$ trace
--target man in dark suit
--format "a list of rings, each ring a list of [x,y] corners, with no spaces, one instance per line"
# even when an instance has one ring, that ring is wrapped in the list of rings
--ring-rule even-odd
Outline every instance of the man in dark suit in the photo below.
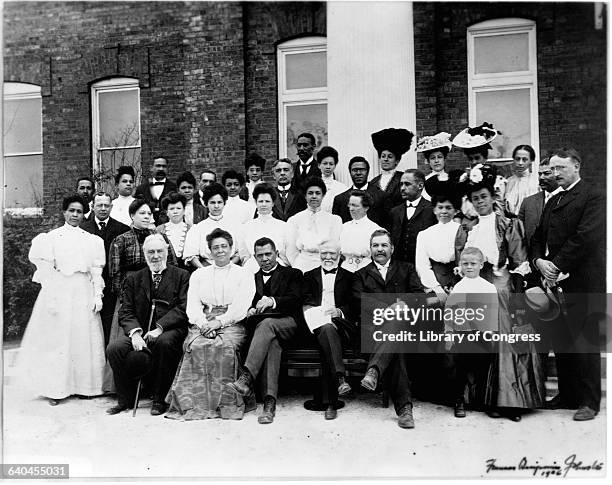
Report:
[[[524,199],[519,210],[518,218],[522,221],[525,229],[525,238],[528,246],[539,222],[545,205],[551,197],[553,197],[560,190],[555,177],[550,167],[550,158],[545,158],[540,163],[538,173],[539,184],[541,191]]]
[[[364,157],[356,156],[351,159],[348,166],[353,185],[346,191],[337,195],[334,199],[332,207],[332,213],[341,217],[343,223],[350,221],[351,217],[348,205],[352,190],[363,190],[369,193],[372,197],[373,203],[367,214],[369,219],[383,227],[388,229],[388,215],[390,208],[390,200],[386,197],[385,193],[372,183],[368,183],[368,177],[370,169],[369,163]]]
[[[314,156],[314,150],[316,146],[316,141],[314,136],[310,133],[302,133],[298,136],[296,144],[298,159],[295,165],[294,170],[295,174],[294,178],[294,182],[300,189],[304,190],[303,184],[306,179],[313,176],[317,177],[321,177],[321,171]]]
[[[95,187],[93,180],[89,176],[78,177],[76,185],[76,190],[77,194],[81,196],[86,204],[85,211],[83,217],[85,221],[91,218],[93,214],[92,211],[92,198],[94,193]]]
[[[162,217],[161,202],[164,196],[173,191],[177,190],[176,184],[167,178],[167,167],[168,163],[166,158],[162,156],[154,158],[151,171],[152,179],[147,179],[138,186],[135,193],[135,198],[143,198],[149,205],[153,211],[154,220],[156,225],[163,223]]]
[[[167,409],[165,398],[171,385],[182,355],[182,345],[187,333],[188,319],[186,313],[187,293],[190,273],[174,266],[166,266],[168,246],[161,234],[147,236],[143,245],[143,250],[148,267],[131,274],[126,278],[122,294],[122,302],[119,312],[119,323],[125,333],[107,347],[107,357],[113,372],[117,393],[118,404],[107,410],[107,414],[116,414],[133,406],[136,392],[137,379],[142,378],[152,391],[153,399],[151,415],[162,415]]]
[[[343,360],[343,347],[356,348],[359,342],[358,327],[355,321],[352,303],[352,291],[353,273],[339,267],[340,249],[337,243],[325,242],[320,247],[321,266],[304,274],[304,314],[306,322],[316,338],[321,358],[321,400],[306,401],[305,408],[313,410],[325,410],[325,419],[336,419],[337,409],[344,404],[338,400],[338,396],[347,394],[352,390],[345,380],[345,368]],[[322,324],[318,319],[322,313],[327,317],[327,323]]]
[[[299,331],[298,322],[302,321],[302,274],[299,270],[277,264],[278,252],[273,241],[265,237],[257,240],[254,244],[254,256],[261,269],[255,274],[256,292],[252,302],[252,306],[247,313],[248,318],[247,325],[256,324],[244,367],[237,380],[227,385],[243,396],[251,395],[253,383],[261,373],[261,387],[264,400],[263,412],[258,418],[259,424],[268,424],[273,422],[275,415],[282,346],[295,337]]]
[[[415,264],[416,240],[419,232],[433,225],[437,222],[430,203],[422,197],[422,193],[425,180],[424,174],[420,171],[415,169],[409,169],[401,175],[400,190],[404,203],[395,207],[391,211],[391,229],[392,241],[395,248],[394,259]]]
[[[272,172],[277,184],[276,190],[277,194],[272,213],[273,217],[286,222],[290,217],[306,209],[307,205],[304,195],[300,188],[293,182],[294,172],[293,167],[289,159],[284,158],[276,161],[272,167]]]
[[[598,313],[605,314],[606,276],[605,272],[606,228],[606,201],[604,193],[582,181],[580,177],[581,158],[578,152],[570,147],[554,151],[550,158],[550,167],[558,183],[563,189],[548,201],[532,239],[531,250],[531,261],[550,287],[560,287],[566,300],[564,306],[567,315],[562,315],[555,329],[555,340],[552,345],[555,350],[559,383],[559,395],[547,405],[554,408],[578,408],[574,416],[577,421],[592,420],[599,411],[601,396],[601,362],[599,340],[599,322]]]
[[[406,294],[423,293],[423,287],[412,264],[398,261],[390,261],[394,249],[390,234],[385,230],[377,230],[371,235],[370,246],[373,261],[365,267],[357,271],[354,276],[353,291],[354,308],[361,308],[363,294],[381,294],[381,308],[392,302],[385,297],[391,295]],[[412,401],[406,354],[397,352],[394,342],[384,340],[380,342],[375,342],[369,359],[367,372],[361,383],[362,387],[371,391],[375,391],[377,387],[379,378],[383,378],[385,386],[389,392],[394,404],[395,410],[398,416],[398,425],[403,428],[413,428]],[[394,333],[395,322],[388,321],[385,325],[385,330]],[[362,325],[369,323],[362,320]]]
[[[112,320],[114,312],[117,295],[112,292],[112,283],[109,276],[109,251],[111,243],[115,237],[128,231],[130,227],[110,217],[110,213],[112,208],[112,202],[110,194],[103,192],[97,192],[93,198],[93,209],[94,217],[84,221],[80,227],[86,231],[102,238],[104,242],[106,262],[102,274],[105,285],[103,292],[103,307],[100,313],[104,334],[105,342],[105,346],[108,345]]]

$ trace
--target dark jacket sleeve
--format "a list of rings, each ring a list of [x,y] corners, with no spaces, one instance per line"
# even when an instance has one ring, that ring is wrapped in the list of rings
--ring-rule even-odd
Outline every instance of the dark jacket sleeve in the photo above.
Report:
[[[133,329],[146,327],[148,322],[139,322],[137,311],[138,299],[136,294],[137,290],[133,275],[129,275],[125,280],[123,285],[122,292],[121,307],[120,305],[118,316],[119,324],[123,329],[127,337]]]
[[[304,274],[303,281],[303,306],[310,306],[310,307],[319,305],[319,299],[317,293],[316,295],[317,285],[313,273],[310,271]]]
[[[188,272],[181,270],[177,276],[178,280],[177,287],[173,299],[170,303],[171,307],[166,313],[157,320],[156,324],[161,327],[165,331],[179,327],[187,327],[188,319],[186,312],[187,294],[189,283],[189,278],[190,276]]]
[[[285,292],[279,296],[274,295],[276,306],[275,310],[281,313],[291,315],[296,313],[296,309],[301,309],[303,302],[303,278],[302,274],[299,270],[288,268],[286,281],[285,282]]]

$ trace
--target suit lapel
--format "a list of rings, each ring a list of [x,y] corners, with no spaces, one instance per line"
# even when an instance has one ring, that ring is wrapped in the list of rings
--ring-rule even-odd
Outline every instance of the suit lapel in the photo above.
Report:
[[[293,203],[294,197],[293,191],[289,190],[287,196],[287,198],[285,204],[285,214],[287,214],[289,213]]]
[[[261,270],[260,270],[255,274],[256,294],[259,295],[263,295],[263,285],[264,287],[263,280],[263,274]]]
[[[316,291],[317,299],[319,303],[319,306],[322,302],[322,295],[323,289],[322,278],[321,269],[319,268],[320,269],[316,272],[314,277],[316,285]],[[335,284],[337,284],[338,279],[336,277]],[[334,292],[336,287],[337,286],[334,286]]]
[[[397,264],[391,263],[390,262],[387,272],[385,283],[386,285],[392,281],[394,277],[397,272]]]
[[[561,199],[553,206],[552,210],[555,211],[559,210],[564,207],[570,203],[575,199],[579,192],[579,183],[575,187],[568,192],[562,192]]]
[[[146,305],[147,303],[148,305],[151,300],[151,292],[152,276],[150,271],[147,267],[147,271],[142,272],[142,278],[141,285],[146,297]]]
[[[410,221],[415,221],[418,217],[420,213],[422,213],[426,204],[425,200],[422,197],[421,200],[420,200]],[[405,210],[404,213],[405,215]]]
[[[377,282],[379,284],[384,288],[385,286],[385,282],[382,277],[382,276],[374,263],[370,263],[368,267],[368,272]]]
[[[169,265],[164,272],[161,280],[160,285],[157,290],[157,295],[164,295],[171,294],[171,286],[172,277],[171,273],[172,271]]]

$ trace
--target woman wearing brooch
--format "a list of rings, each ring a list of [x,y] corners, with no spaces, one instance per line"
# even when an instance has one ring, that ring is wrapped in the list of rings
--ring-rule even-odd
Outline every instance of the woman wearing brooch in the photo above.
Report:
[[[535,160],[536,156],[534,149],[529,145],[519,145],[514,148],[512,156],[513,160],[512,169],[513,175],[508,178],[505,195],[506,209],[512,215],[517,216],[522,203],[525,198],[535,194],[540,190],[539,185],[538,178],[532,176],[532,165]]]
[[[381,173],[372,179],[371,183],[381,189],[385,194],[389,202],[389,209],[404,203],[400,191],[400,180],[403,172],[395,170],[401,159],[402,155],[410,149],[414,134],[406,129],[386,128],[371,135],[372,141],[378,155],[380,169]]]
[[[255,293],[255,280],[249,271],[231,262],[234,242],[232,236],[225,230],[217,228],[205,236],[214,264],[196,270],[191,277],[188,291],[186,312],[190,323],[190,328],[184,344],[184,355],[166,400],[169,405],[167,418],[191,420],[211,418],[241,419],[246,410],[245,399],[225,385],[237,379],[241,367],[240,352],[246,341],[247,333],[242,323]]]
[[[514,334],[522,304],[523,277],[530,272],[524,236],[524,230],[521,221],[515,218],[508,218],[501,214],[494,212],[494,185],[496,178],[494,167],[487,164],[479,164],[470,170],[466,192],[478,214],[478,223],[469,232],[463,225],[457,236],[456,243],[456,260],[464,247],[476,247],[482,251],[486,261],[479,275],[496,286],[499,298],[499,334]],[[520,421],[522,413],[526,410],[541,407],[545,399],[545,390],[540,357],[533,347],[526,353],[520,353],[507,342],[500,342],[496,344],[496,353],[487,384],[485,404],[489,406],[489,415],[494,418],[504,415],[513,421]]]
[[[185,221],[185,209],[187,201],[185,196],[176,192],[170,192],[167,196],[163,198],[161,202],[163,210],[169,218],[168,222],[157,227],[155,231],[165,234],[171,245],[178,260],[178,268],[187,269],[182,260],[188,225]]]

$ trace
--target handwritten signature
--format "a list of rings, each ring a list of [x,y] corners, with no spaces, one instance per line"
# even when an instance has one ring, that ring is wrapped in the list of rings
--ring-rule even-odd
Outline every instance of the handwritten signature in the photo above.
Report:
[[[560,463],[554,460],[552,464],[541,464],[536,460],[534,464],[530,464],[527,458],[523,457],[517,465],[499,465],[496,458],[491,458],[486,461],[486,473],[509,471],[527,471],[531,472],[532,476],[549,477],[566,477],[570,471],[588,472],[597,471],[601,471],[604,465],[603,461],[594,460],[590,463],[585,463],[581,460],[578,460],[576,454],[572,454]]]

